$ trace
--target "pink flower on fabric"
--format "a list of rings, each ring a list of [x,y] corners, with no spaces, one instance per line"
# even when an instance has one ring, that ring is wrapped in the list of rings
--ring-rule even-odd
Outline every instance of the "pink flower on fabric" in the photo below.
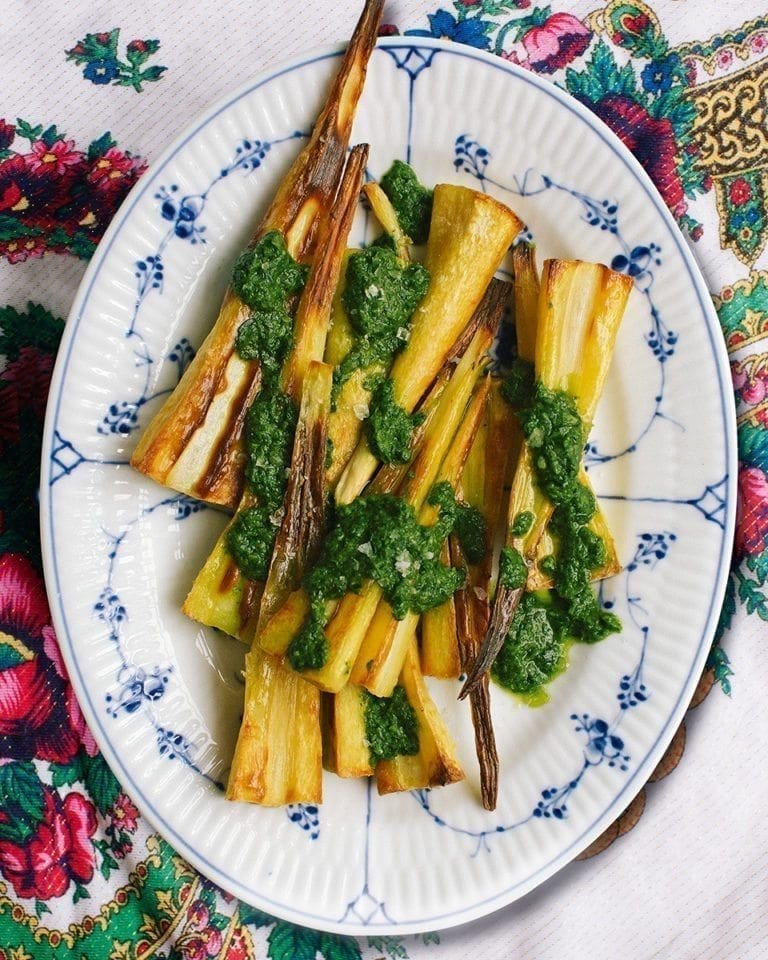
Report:
[[[18,240],[10,241],[0,245],[0,258],[4,257],[10,264],[24,262],[30,259],[41,259],[46,249],[45,240],[40,237],[34,237]]]
[[[123,831],[132,832],[136,830],[138,822],[139,811],[126,794],[121,793],[113,805],[110,811],[110,817],[113,825],[118,829]]]
[[[72,880],[85,885],[92,879],[94,870],[94,850],[90,840],[96,830],[97,824],[94,806],[79,793],[71,793],[62,801],[59,795],[44,785],[44,808],[43,819],[37,826],[34,833],[23,843],[0,841],[0,871],[13,886],[18,897],[46,900],[64,895]]]
[[[584,53],[591,40],[591,33],[574,15],[567,13],[554,13],[542,25],[533,27],[524,34],[522,42],[527,54],[527,65],[536,72],[551,73],[562,68]]]
[[[28,164],[33,171],[40,171],[45,170],[58,175],[64,174],[68,168],[79,164],[84,158],[84,154],[74,149],[75,145],[74,140],[59,140],[48,146],[44,141],[35,141],[31,147],[32,152],[25,157]]]
[[[95,751],[95,744],[83,721],[70,686],[47,654],[46,646],[57,655],[44,588],[36,571],[25,557],[15,554],[0,555],[0,634],[17,652],[21,661],[0,671],[0,758],[28,760],[33,758],[67,764],[74,758],[81,744]]]
[[[104,180],[119,180],[132,172],[137,166],[136,160],[116,148],[112,147],[106,151],[103,155],[94,161],[88,176],[89,180],[97,183]],[[142,165],[142,172],[146,165]]]
[[[43,631],[43,647],[46,654],[53,663],[57,674],[66,682],[66,702],[65,707],[71,728],[77,735],[88,756],[93,757],[98,753],[98,746],[87,725],[78,702],[73,691],[53,628],[48,625]]]
[[[735,546],[737,557],[758,555],[768,548],[768,477],[758,466],[741,467],[739,472]]]

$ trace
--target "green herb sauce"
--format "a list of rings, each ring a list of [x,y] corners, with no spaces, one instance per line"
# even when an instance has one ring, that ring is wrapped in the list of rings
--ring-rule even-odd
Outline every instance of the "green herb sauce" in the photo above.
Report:
[[[246,414],[244,439],[247,461],[245,470],[246,484],[258,499],[258,505],[238,514],[227,535],[227,547],[242,574],[249,579],[260,580],[266,577],[278,526],[275,515],[283,501],[297,415],[293,402],[279,390],[280,371],[292,345],[293,318],[288,307],[291,299],[303,289],[309,268],[298,264],[288,252],[283,236],[277,231],[272,231],[239,256],[234,268],[231,284],[233,291],[254,313],[240,325],[235,338],[235,350],[242,359],[260,361],[262,378],[261,389]]]
[[[280,309],[256,313],[243,322],[236,333],[235,350],[243,360],[260,360],[262,368],[262,375],[267,374],[268,379],[276,379],[283,362],[291,348],[293,331],[293,317],[285,310]]]
[[[543,686],[564,667],[567,644],[572,641],[594,643],[621,629],[620,619],[603,609],[590,585],[591,572],[606,561],[605,543],[587,527],[597,508],[593,494],[578,479],[585,436],[585,431],[573,397],[562,391],[552,391],[537,381],[532,404],[518,413],[531,454],[537,483],[546,493],[555,507],[551,522],[557,545],[555,554],[541,560],[541,569],[552,577],[554,588],[547,603],[535,595],[524,595],[493,670],[497,681],[516,693],[533,694],[541,702]],[[500,582],[504,582],[505,554],[516,552],[504,550],[501,559]],[[521,514],[512,526],[513,536],[521,518]]]
[[[530,530],[535,519],[534,514],[530,511],[522,511],[516,515],[513,523],[510,528],[510,534],[515,537],[525,536]]]
[[[529,701],[540,700],[543,687],[565,668],[568,645],[559,619],[554,613],[552,605],[543,600],[535,592],[523,596],[507,637],[493,666],[492,673],[495,680],[510,691],[526,697]]]
[[[433,197],[433,192],[421,184],[412,168],[406,163],[396,159],[381,179],[380,184],[395,209],[400,227],[414,243],[421,244],[426,242],[429,234]]]
[[[287,299],[302,290],[306,280],[309,268],[296,262],[288,251],[282,234],[275,230],[267,233],[253,246],[244,251],[238,258],[234,266],[231,285],[233,291],[252,311],[263,312],[283,310]]]
[[[501,394],[515,410],[529,406],[533,397],[535,381],[534,365],[530,362],[517,357],[512,363],[501,385]]]
[[[366,424],[371,451],[385,464],[406,464],[410,458],[414,430],[425,419],[423,414],[410,414],[396,402],[394,395],[394,386],[391,380],[386,378],[369,378],[364,385],[372,391],[369,407],[369,415]]]
[[[304,585],[310,597],[311,609],[308,619],[289,647],[291,663],[307,660],[315,654],[305,652],[305,646],[315,650],[319,631],[324,628],[325,602],[341,598],[348,593],[359,593],[365,581],[372,580],[379,584],[397,619],[403,619],[408,612],[421,613],[445,602],[464,583],[465,571],[442,565],[440,555],[443,543],[454,527],[457,514],[456,502],[450,483],[441,483],[434,487],[429,501],[440,508],[439,518],[433,526],[420,525],[413,507],[400,498],[387,494],[358,497],[353,503],[337,506],[334,522],[324,542],[319,559],[305,578]]]
[[[274,512],[281,506],[286,486],[286,470],[289,466],[294,432],[297,419],[297,412],[292,400],[283,393],[266,391],[257,395],[246,416],[244,436],[248,460],[245,473],[247,483],[262,505]]]
[[[271,513],[268,508],[257,506],[239,512],[227,532],[226,539],[227,548],[242,574],[247,578],[253,580],[264,580],[267,575],[277,529],[271,518]]]
[[[337,389],[357,369],[367,367],[376,362],[388,364],[394,355],[406,345],[409,336],[411,316],[428,289],[429,273],[422,265],[414,263],[403,265],[391,248],[376,245],[351,255],[347,265],[343,303],[355,336],[355,343],[339,367],[335,375]]]
[[[301,671],[321,668],[327,661],[329,645],[321,623],[315,618],[310,618],[301,633],[290,642],[287,652],[287,658],[294,670]]]
[[[454,528],[454,532],[458,539],[463,555],[470,564],[478,564],[482,560],[487,548],[487,537],[486,524],[482,514],[477,508],[467,504],[456,503],[456,518]]]
[[[418,721],[415,711],[409,702],[404,687],[397,685],[390,698],[380,698],[366,692],[365,701],[365,730],[369,748],[371,764],[375,765],[379,760],[390,760],[397,756],[414,755],[419,752]]]
[[[499,565],[499,583],[508,589],[513,590],[524,587],[527,579],[527,566],[520,552],[513,548],[504,547],[501,551]]]

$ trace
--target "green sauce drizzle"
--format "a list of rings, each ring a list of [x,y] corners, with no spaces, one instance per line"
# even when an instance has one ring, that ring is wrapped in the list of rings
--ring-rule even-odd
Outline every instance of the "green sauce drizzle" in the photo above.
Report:
[[[390,698],[379,698],[366,691],[365,702],[365,730],[369,748],[371,764],[375,765],[380,760],[390,760],[397,756],[417,754],[419,750],[418,721],[415,711],[409,702],[404,687],[397,685]]]
[[[262,505],[274,512],[281,506],[286,486],[286,470],[289,466],[294,432],[297,419],[297,411],[292,401],[284,393],[267,391],[257,395],[246,416],[244,436],[248,460],[245,473],[247,483]]]
[[[456,503],[456,519],[454,527],[454,532],[458,539],[464,556],[470,564],[478,564],[482,560],[487,548],[487,535],[485,521],[481,512],[473,506],[466,504]]]
[[[516,694],[525,695],[528,700],[541,693],[543,687],[565,668],[567,653],[567,644],[558,618],[552,615],[552,607],[534,592],[523,596],[507,637],[492,668],[492,674],[498,683]]]
[[[590,585],[591,572],[606,561],[605,543],[587,527],[596,510],[595,496],[578,479],[585,436],[585,430],[573,397],[562,391],[552,391],[537,381],[532,404],[518,413],[531,453],[537,483],[546,493],[555,507],[551,522],[557,545],[556,554],[542,559],[540,568],[552,577],[554,588],[547,603],[535,595],[524,595],[493,671],[497,680],[514,692],[544,696],[542,687],[563,668],[568,642],[575,641],[594,643],[621,629],[620,619],[602,608]],[[502,551],[500,581],[504,582],[505,554],[516,551]],[[523,533],[520,514],[513,525],[512,532],[516,536],[518,522]]]
[[[515,519],[510,529],[510,535],[517,537],[526,535],[530,530],[535,519],[534,514],[529,511],[522,511],[516,515]]]
[[[264,235],[254,246],[247,249],[239,256],[234,266],[231,284],[232,290],[248,307],[257,312],[265,312],[285,309],[286,300],[303,289],[309,268],[296,262],[288,251],[283,236],[279,231],[273,230]]]
[[[423,414],[410,414],[396,402],[394,395],[394,386],[391,380],[384,378],[369,378],[365,384],[368,389],[372,389],[367,426],[369,441],[372,452],[385,464],[406,464],[410,458],[411,447],[414,430],[425,419]]]
[[[534,365],[530,362],[517,357],[512,363],[505,377],[501,387],[501,394],[515,410],[529,406],[533,397],[535,381]]]
[[[247,578],[253,580],[266,580],[276,534],[276,525],[270,520],[271,515],[268,508],[257,506],[239,512],[227,532],[226,539],[227,548],[242,574]]]
[[[401,229],[414,243],[421,244],[425,243],[428,237],[432,210],[433,192],[421,184],[412,168],[408,164],[396,159],[381,179],[380,184],[395,209]]]
[[[521,553],[513,548],[504,547],[500,553],[499,583],[508,589],[514,590],[524,587],[527,579],[527,567]]]
[[[280,371],[292,345],[293,318],[288,307],[291,299],[303,290],[309,267],[298,264],[287,250],[283,236],[277,231],[270,231],[253,246],[240,255],[235,265],[231,282],[232,290],[254,313],[240,325],[235,338],[235,350],[242,359],[261,361],[262,388],[246,414],[244,439],[247,461],[245,471],[246,483],[258,499],[258,505],[238,514],[228,532],[226,540],[228,550],[244,576],[252,580],[262,580],[266,577],[279,523],[275,516],[283,501],[297,415],[293,402],[279,390]]]
[[[357,369],[367,367],[376,362],[388,364],[396,353],[404,347],[409,337],[411,316],[428,289],[429,273],[422,265],[414,263],[403,265],[391,248],[376,245],[351,255],[347,265],[343,303],[356,339],[355,344],[340,365],[335,375],[337,388]]]
[[[325,624],[325,601],[342,598],[346,593],[359,593],[365,581],[372,580],[379,584],[397,619],[403,619],[408,612],[421,613],[443,603],[462,585],[465,575],[463,570],[446,566],[440,562],[441,547],[456,523],[457,507],[451,484],[441,482],[432,489],[429,502],[440,507],[439,519],[432,527],[419,524],[414,508],[400,498],[387,494],[363,496],[348,504],[337,507],[335,521],[324,542],[320,557],[305,579],[304,584],[311,601],[310,614],[302,629],[289,645],[288,658],[293,665],[306,661],[311,656],[304,648],[317,648],[317,639]],[[324,666],[327,648],[323,660],[318,666]]]

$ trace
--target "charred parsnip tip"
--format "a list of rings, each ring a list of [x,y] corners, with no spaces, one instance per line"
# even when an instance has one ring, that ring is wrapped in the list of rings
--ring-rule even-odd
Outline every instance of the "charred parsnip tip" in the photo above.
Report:
[[[480,773],[481,799],[485,809],[494,810],[497,805],[499,762],[492,720],[489,677],[487,672],[470,693],[470,708],[475,737],[475,746]],[[462,670],[468,670],[478,655],[488,620],[487,596],[478,596],[476,587],[465,585],[455,595],[455,603],[458,645]],[[451,558],[455,566],[466,564],[459,544],[455,537],[451,537]]]
[[[397,404],[411,413],[442,367],[479,304],[503,258],[522,225],[514,213],[502,204],[482,193],[458,186],[439,184],[434,191],[431,226],[424,264],[430,274],[429,289],[413,315],[410,336],[406,347],[396,358],[390,374]],[[362,437],[336,488],[335,496],[337,503],[348,503],[358,496],[376,470],[378,462],[366,439]]]
[[[199,499],[234,510],[243,491],[245,458],[241,443],[245,412],[259,388],[259,362],[243,360],[235,351],[235,335],[252,311],[229,289],[214,325],[170,397],[144,431],[131,459],[132,465],[153,480]],[[275,228],[281,233],[291,254],[298,260],[310,252],[317,232],[317,220],[327,211],[338,189],[357,103],[362,92],[368,61],[374,45],[383,8],[383,0],[368,0],[309,142],[295,160],[254,237],[254,243]]]
[[[329,365],[311,360],[304,378],[300,413],[294,438],[294,445],[281,525],[276,540],[267,578],[261,598],[257,627],[268,619],[300,582],[307,564],[316,556],[325,527],[325,468],[327,429],[331,403],[332,369]]]
[[[323,255],[315,257],[295,318],[293,345],[283,372],[282,390],[296,402],[300,404],[303,381],[309,363],[323,360],[331,318],[333,303],[346,253],[347,242],[358,203],[369,151],[368,144],[359,144],[351,150],[336,200],[320,225],[319,240]]]
[[[585,428],[589,429],[607,376],[618,330],[632,285],[632,279],[603,265],[575,261],[547,260],[544,265],[537,311],[537,331],[535,351],[535,372],[537,381],[550,391],[561,391],[575,398],[575,408]],[[521,558],[529,574],[535,562],[540,533],[531,550],[519,551],[521,536],[515,533],[515,518],[530,510],[534,523],[542,531],[552,512],[551,503],[536,483],[530,447],[525,443],[515,474],[509,501],[507,547]],[[506,637],[526,584],[510,586],[500,581],[496,592],[490,626],[474,664],[460,693],[460,698],[466,697],[493,663]]]

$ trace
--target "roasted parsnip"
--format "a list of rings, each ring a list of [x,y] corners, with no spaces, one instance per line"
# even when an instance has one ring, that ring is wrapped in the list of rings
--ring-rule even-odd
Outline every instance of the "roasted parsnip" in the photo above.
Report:
[[[249,315],[249,309],[228,289],[214,326],[174,391],[145,430],[132,456],[132,466],[156,481],[203,500],[232,509],[238,504],[243,488],[244,453],[241,445],[245,413],[259,387],[259,363],[241,359],[234,349],[236,332]],[[254,243],[271,230],[278,230],[283,235],[290,253],[299,260],[311,253],[316,239],[318,220],[328,211],[342,175],[352,123],[382,14],[383,0],[367,0],[323,110],[316,121],[310,140],[293,163],[253,238]]]
[[[573,395],[581,422],[589,429],[610,366],[615,340],[632,284],[631,277],[613,272],[604,265],[575,261],[549,260],[544,263],[539,299],[535,361],[536,377],[547,389],[565,391]],[[506,636],[526,585],[512,588],[500,582],[495,595],[491,621],[480,651],[459,696],[466,696],[491,666]],[[523,505],[544,501],[539,509],[547,510],[546,501],[535,484],[530,448],[524,443],[510,494],[508,546],[514,548],[514,520]],[[530,571],[535,556],[523,556],[523,560]]]

